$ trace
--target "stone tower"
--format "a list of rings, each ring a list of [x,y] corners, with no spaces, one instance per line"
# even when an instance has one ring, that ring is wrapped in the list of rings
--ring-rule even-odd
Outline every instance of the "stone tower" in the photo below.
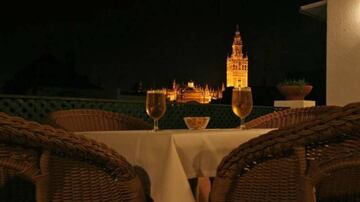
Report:
[[[227,66],[226,77],[227,81],[226,83],[226,87],[247,87],[248,85],[248,59],[247,55],[245,56],[242,51],[243,45],[239,29],[237,24],[234,40],[232,46],[232,51],[231,56],[227,58]]]

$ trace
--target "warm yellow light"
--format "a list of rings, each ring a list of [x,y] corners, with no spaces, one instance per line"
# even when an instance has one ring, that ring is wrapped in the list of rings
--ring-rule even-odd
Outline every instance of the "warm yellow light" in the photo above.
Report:
[[[355,21],[359,26],[360,20],[360,0],[350,0],[343,2],[345,3],[341,9],[342,9],[341,14],[338,15],[342,15],[344,18],[344,23],[350,22],[354,22]]]
[[[356,21],[359,27],[360,27],[360,1],[358,1],[360,0],[356,1],[356,7],[355,5],[356,10],[355,8]]]
[[[233,42],[232,48],[232,52],[231,56],[227,58],[227,65],[226,80],[227,78],[226,86],[229,87],[247,87],[248,85],[248,57],[243,54],[242,51],[243,44],[239,30],[235,31],[235,36]]]
[[[195,86],[194,87],[194,82],[193,81],[189,81],[188,84],[189,89],[190,88],[194,88]]]

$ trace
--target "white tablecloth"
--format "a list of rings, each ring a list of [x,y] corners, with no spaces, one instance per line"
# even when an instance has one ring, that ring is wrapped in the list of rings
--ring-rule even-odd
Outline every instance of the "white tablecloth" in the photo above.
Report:
[[[156,132],[150,131],[115,131],[93,132],[82,132],[77,133],[104,143],[115,150],[126,158],[131,164],[139,166],[145,169],[150,178],[151,184],[151,194],[153,199],[157,202],[195,202],[187,179],[190,178],[204,176],[215,176],[217,167],[225,155],[238,146],[250,139],[269,132],[272,129],[252,129],[248,130],[230,129],[209,129],[207,130],[164,130]]]

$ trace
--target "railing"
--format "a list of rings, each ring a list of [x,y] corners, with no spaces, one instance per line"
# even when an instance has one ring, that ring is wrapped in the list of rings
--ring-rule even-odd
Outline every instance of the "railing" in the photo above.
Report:
[[[150,122],[150,120],[145,111],[145,97],[136,99],[129,101],[129,99],[123,100],[92,99],[82,98],[45,97],[38,96],[0,95],[0,110],[11,115],[23,117],[23,118],[40,122],[44,122],[50,112],[65,109],[85,108],[94,109],[101,109],[109,111],[119,112],[143,119]],[[240,124],[239,119],[233,113],[230,105],[210,104],[203,105],[201,104],[168,104],[166,114],[159,122],[160,128],[166,129],[175,128],[186,128],[183,117],[188,116],[210,116],[211,119],[207,128],[233,128]],[[259,116],[281,109],[267,106],[254,106],[253,110],[247,120],[250,120]]]

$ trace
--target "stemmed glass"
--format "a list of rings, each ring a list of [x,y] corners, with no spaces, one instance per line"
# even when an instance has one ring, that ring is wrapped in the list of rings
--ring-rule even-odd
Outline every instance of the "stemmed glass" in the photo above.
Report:
[[[232,95],[232,109],[236,116],[238,116],[240,119],[240,129],[244,129],[245,128],[244,124],[245,122],[245,118],[251,113],[253,106],[252,94],[251,89],[250,87],[246,87],[242,88],[238,87],[240,88],[233,88]]]
[[[158,124],[158,120],[165,114],[166,110],[166,95],[164,90],[149,90],[148,92],[147,90],[146,103],[146,114],[154,120],[154,124],[153,131],[155,131],[159,130]]]

